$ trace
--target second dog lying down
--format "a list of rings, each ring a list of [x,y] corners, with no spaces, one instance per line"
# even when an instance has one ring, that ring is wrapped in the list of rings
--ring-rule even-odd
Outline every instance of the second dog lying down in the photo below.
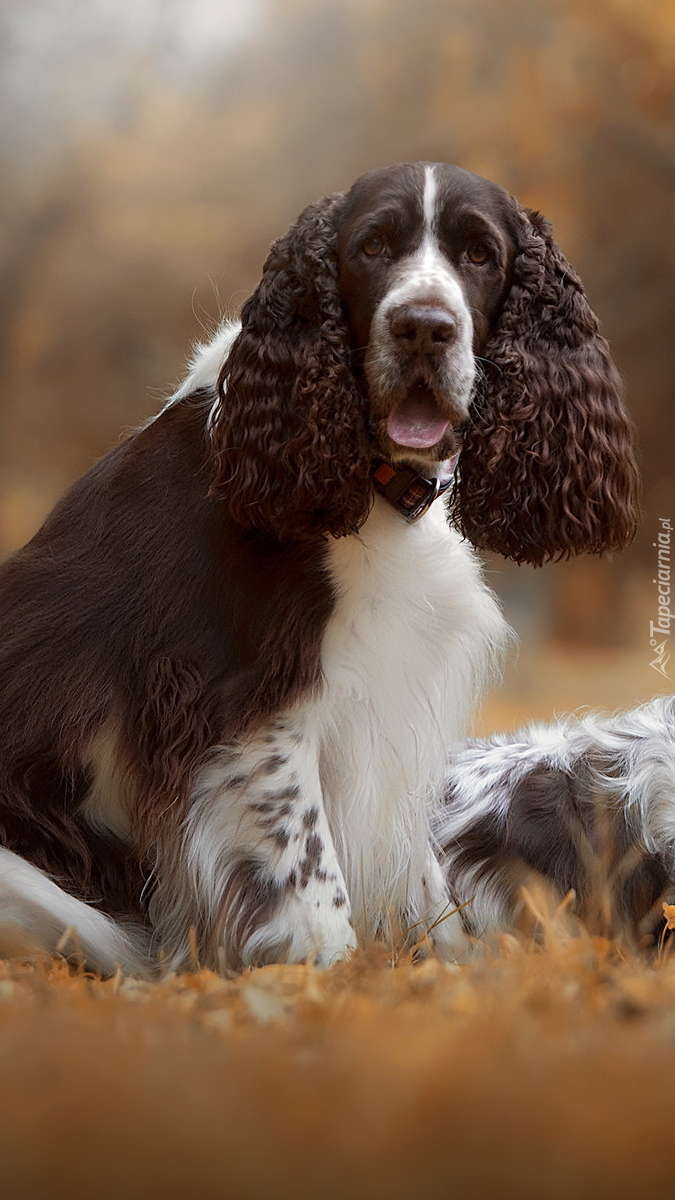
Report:
[[[660,902],[669,898],[675,888],[675,696],[661,696],[638,708],[609,717],[588,716],[547,725],[535,725],[517,733],[468,743],[452,756],[446,802],[435,831],[450,888],[461,909],[466,931],[474,937],[512,929],[518,922],[522,904],[522,888],[536,875],[549,884],[559,899],[573,890],[575,911],[591,929],[608,934],[628,934],[635,939],[657,927],[661,913]]]

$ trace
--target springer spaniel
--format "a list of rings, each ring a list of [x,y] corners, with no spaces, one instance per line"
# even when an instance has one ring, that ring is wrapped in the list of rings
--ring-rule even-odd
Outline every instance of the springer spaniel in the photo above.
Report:
[[[67,493],[30,543],[7,561],[0,573],[0,900],[2,917],[47,949],[65,946],[71,927],[90,967],[148,972],[158,959],[176,970],[198,960],[221,971],[278,960],[331,962],[368,938],[418,939],[427,928],[439,955],[456,957],[466,936],[460,917],[440,921],[452,902],[452,847],[467,831],[443,802],[449,749],[462,741],[473,706],[498,667],[509,633],[469,543],[527,563],[622,547],[634,534],[637,512],[631,426],[619,397],[619,381],[578,278],[555,244],[543,216],[521,208],[501,187],[456,167],[424,162],[372,171],[350,189],[309,206],[271,252],[239,324],[227,324],[195,356],[189,376],[158,417],[111,452]],[[457,771],[456,793],[467,803],[493,760],[472,750]],[[495,837],[478,821],[484,856],[491,853]],[[449,489],[451,521],[440,494]]]

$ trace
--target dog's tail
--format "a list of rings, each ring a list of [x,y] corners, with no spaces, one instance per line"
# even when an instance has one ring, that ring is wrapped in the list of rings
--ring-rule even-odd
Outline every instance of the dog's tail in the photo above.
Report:
[[[65,892],[41,870],[7,849],[0,848],[0,957],[22,956],[42,952],[74,956],[89,969],[109,976],[119,968],[127,973],[149,977],[148,936],[141,927],[125,926]]]

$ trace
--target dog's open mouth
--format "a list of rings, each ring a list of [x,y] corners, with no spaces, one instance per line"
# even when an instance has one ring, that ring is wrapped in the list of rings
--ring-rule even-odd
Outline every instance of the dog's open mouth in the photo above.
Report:
[[[435,445],[444,435],[450,422],[450,417],[438,404],[430,387],[426,383],[419,381],[411,387],[404,398],[397,402],[387,419],[387,434],[397,445],[410,448],[429,448]]]

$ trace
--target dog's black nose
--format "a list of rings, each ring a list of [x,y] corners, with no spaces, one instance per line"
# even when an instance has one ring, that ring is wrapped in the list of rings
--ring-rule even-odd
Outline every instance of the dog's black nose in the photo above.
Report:
[[[442,308],[423,305],[406,304],[395,308],[389,316],[389,325],[392,336],[405,344],[407,348],[425,353],[438,352],[457,338],[457,321],[453,314]]]

